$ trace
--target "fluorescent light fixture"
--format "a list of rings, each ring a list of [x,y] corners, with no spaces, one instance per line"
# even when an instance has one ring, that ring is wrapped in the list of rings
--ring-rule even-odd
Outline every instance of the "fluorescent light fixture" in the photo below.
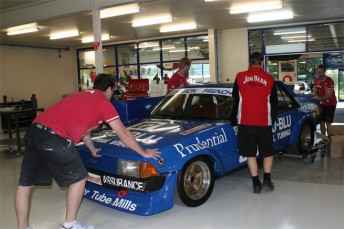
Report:
[[[94,42],[94,37],[92,36],[88,37],[86,37],[82,39],[82,43],[87,43]],[[103,41],[110,40],[110,36],[108,34],[104,34],[101,36],[101,40]]]
[[[300,34],[298,33],[304,34],[306,33],[306,29],[303,27],[297,27],[295,28],[281,29],[277,29],[273,31],[273,35],[279,35],[296,34]]]
[[[158,48],[153,48],[153,51],[167,50],[175,49],[175,46],[167,46],[165,47],[160,48],[162,49]]]
[[[197,24],[195,23],[187,23],[183,24],[178,24],[163,26],[160,28],[160,32],[162,33],[169,32],[179,31],[195,29],[197,28]]]
[[[268,10],[279,9],[283,8],[283,2],[281,1],[260,1],[262,2],[258,2],[250,3],[252,2],[240,3],[233,3],[229,10],[230,14],[237,14],[241,13],[254,12]]]
[[[137,27],[150,25],[166,23],[174,21],[173,20],[171,16],[156,16],[158,17],[154,17],[143,19],[134,20],[132,24],[132,27]]]
[[[170,50],[169,52],[171,53],[184,52],[186,51],[183,49],[176,49],[174,50]],[[188,51],[190,51],[189,49]]]
[[[79,36],[79,32],[78,30],[74,30],[72,31],[68,31],[60,33],[58,33],[50,35],[50,39],[52,40],[66,38],[70,37]]]
[[[7,31],[7,35],[14,35],[26,33],[35,32],[39,30],[39,27],[37,27],[37,23],[35,22],[36,23],[31,23],[17,26],[8,28]]]
[[[307,35],[299,35],[295,36],[282,36],[281,39],[295,39],[302,38],[306,38],[306,36]],[[313,36],[309,35],[307,37],[310,38]]]
[[[316,40],[314,39],[307,39],[309,40],[305,39],[300,39],[298,40],[288,40],[287,42],[292,43],[303,42],[307,42],[305,41],[312,42]]]
[[[139,48],[145,48],[158,47],[159,45],[159,43],[157,42],[142,42],[144,43],[139,43]]]
[[[32,27],[28,28],[25,28],[11,31],[7,32],[7,35],[15,35],[27,33],[36,32],[39,30],[39,27]]]
[[[117,16],[129,14],[136,13],[140,11],[140,5],[137,3],[134,3],[130,4],[103,9],[100,12],[100,18],[105,18]]]
[[[248,16],[247,21],[249,23],[261,22],[270,21],[283,20],[288,19],[292,19],[293,17],[293,12],[289,11],[275,11],[273,12],[265,13],[261,13],[253,14]]]

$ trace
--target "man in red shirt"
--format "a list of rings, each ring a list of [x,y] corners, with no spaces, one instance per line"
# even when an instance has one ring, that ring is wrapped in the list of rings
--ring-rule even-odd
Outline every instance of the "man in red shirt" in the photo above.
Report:
[[[174,89],[187,84],[187,80],[189,69],[190,69],[192,60],[186,57],[183,57],[179,62],[179,69],[173,74],[171,78],[168,82],[168,92],[166,93],[169,93]]]
[[[26,132],[25,139],[25,152],[23,160],[19,182],[15,197],[15,206],[18,224],[19,229],[29,228],[30,196],[35,185],[51,185],[53,177],[60,187],[68,187],[66,198],[66,212],[65,221],[61,228],[66,229],[95,229],[92,225],[83,224],[75,220],[81,202],[88,173],[74,145],[82,140],[89,149],[91,153],[94,157],[101,157],[97,153],[101,150],[94,147],[90,134],[91,130],[95,128],[103,121],[107,122],[111,128],[115,131],[124,144],[144,157],[157,159],[160,153],[155,149],[148,149],[144,150],[138,143],[129,130],[125,128],[120,119],[116,110],[110,101],[115,83],[111,76],[106,74],[99,74],[96,78],[94,84],[93,89],[84,91],[70,95],[48,108],[36,118]]]
[[[323,64],[317,67],[317,77],[315,80],[313,90],[313,99],[320,101],[320,126],[321,134],[328,135],[328,130],[333,122],[337,101],[334,90],[334,81],[329,77],[325,75],[326,70]]]
[[[271,174],[273,162],[273,156],[275,153],[273,143],[273,136],[272,127],[277,117],[277,92],[274,79],[271,75],[264,71],[262,67],[263,61],[263,57],[260,53],[256,52],[250,55],[249,60],[250,66],[248,70],[237,74],[233,90],[233,96],[236,100],[237,114],[236,120],[233,121],[238,123],[238,130],[237,139],[239,154],[247,159],[249,169],[253,183],[253,193],[260,193],[262,189],[272,191],[274,190],[274,184],[271,180]],[[260,181],[258,174],[258,167],[256,157],[258,151],[263,158],[264,175],[263,186]]]

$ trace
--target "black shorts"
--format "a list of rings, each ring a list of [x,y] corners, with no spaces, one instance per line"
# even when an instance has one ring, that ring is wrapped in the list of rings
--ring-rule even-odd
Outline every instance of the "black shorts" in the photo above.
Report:
[[[244,157],[253,157],[257,156],[257,152],[259,152],[259,156],[266,157],[271,156],[275,154],[273,143],[273,134],[271,126],[258,126],[238,125],[238,136],[237,134],[238,142],[238,146],[239,154]]]
[[[326,122],[333,123],[335,111],[336,109],[336,105],[332,106],[326,106],[322,104],[320,104],[320,112],[321,110],[320,117],[320,122]]]
[[[19,181],[19,186],[28,186],[35,185],[39,186],[44,185],[51,185],[52,181],[53,177],[60,187],[65,187],[82,180],[88,176],[88,173],[80,157],[79,153],[71,140],[67,139],[39,128],[34,124],[28,128],[25,135],[25,149]]]

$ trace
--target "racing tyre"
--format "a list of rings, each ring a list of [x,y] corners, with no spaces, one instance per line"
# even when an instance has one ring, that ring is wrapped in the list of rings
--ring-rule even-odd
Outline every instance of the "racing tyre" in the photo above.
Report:
[[[298,143],[298,147],[299,153],[303,155],[307,154],[313,145],[314,143],[314,132],[312,127],[310,123],[309,122],[305,122],[302,127],[301,129],[299,138]]]
[[[189,207],[196,207],[201,205],[207,201],[211,194],[213,190],[215,179],[215,175],[213,167],[211,163],[207,158],[203,157],[195,157],[186,163],[178,177],[177,184],[177,191],[179,199],[183,204]]]

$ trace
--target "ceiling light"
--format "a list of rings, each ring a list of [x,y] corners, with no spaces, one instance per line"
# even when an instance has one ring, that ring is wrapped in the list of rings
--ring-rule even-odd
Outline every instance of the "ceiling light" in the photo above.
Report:
[[[186,30],[196,29],[197,28],[197,24],[195,23],[186,23],[184,24],[179,24],[164,26],[160,28],[160,32],[162,33],[169,32],[179,31]]]
[[[145,19],[141,19],[133,21],[132,26],[133,27],[145,26],[150,25],[166,23],[174,21],[173,20],[171,16],[159,16],[157,17],[153,17]]]
[[[92,36],[88,37],[86,37],[82,39],[82,43],[87,43],[94,42],[94,37]],[[101,36],[101,40],[103,41],[110,40],[110,36],[108,34],[104,34]]]
[[[54,34],[50,35],[50,39],[52,40],[66,38],[70,37],[79,36],[79,31],[75,30],[74,31],[70,31],[59,33]]]
[[[140,5],[137,3],[134,3],[130,4],[103,9],[100,12],[100,18],[105,18],[117,16],[128,14],[136,13],[140,11]]]
[[[230,8],[230,14],[235,14],[260,11],[268,10],[279,9],[283,8],[283,2],[281,1],[262,1],[264,2],[260,2],[250,3],[249,2],[243,3],[234,3]]]
[[[157,42],[142,42],[144,43],[139,43],[139,48],[145,48],[158,47],[159,45],[159,43]]]
[[[7,32],[7,35],[15,35],[27,33],[36,32],[39,30],[39,27],[32,27],[28,28],[25,28],[11,31]]]
[[[153,48],[153,51],[167,50],[175,49],[175,46],[167,46],[165,47],[160,48],[162,49],[158,48]]]
[[[307,35],[298,35],[294,36],[282,36],[281,39],[293,39],[302,38],[306,38],[306,36]],[[309,35],[307,37],[310,38],[313,36]]]
[[[35,22],[36,23],[31,23],[17,26],[8,28],[7,31],[7,35],[14,35],[26,33],[35,32],[39,30],[39,27],[37,27],[37,23]]]
[[[293,12],[289,11],[282,11],[284,12],[278,11],[280,12],[275,11],[275,12],[264,13],[260,13],[254,14],[248,16],[247,21],[249,23],[261,22],[270,21],[280,20],[291,19],[293,18]]]
[[[301,33],[304,34],[306,33],[306,29],[303,27],[297,27],[295,28],[281,29],[277,29],[273,31],[273,35],[280,35],[293,34],[297,34]]]
[[[312,42],[316,40],[314,39],[307,39],[309,40],[305,39],[301,39],[303,40],[288,40],[289,44],[290,43],[305,42],[307,42],[305,41]]]

